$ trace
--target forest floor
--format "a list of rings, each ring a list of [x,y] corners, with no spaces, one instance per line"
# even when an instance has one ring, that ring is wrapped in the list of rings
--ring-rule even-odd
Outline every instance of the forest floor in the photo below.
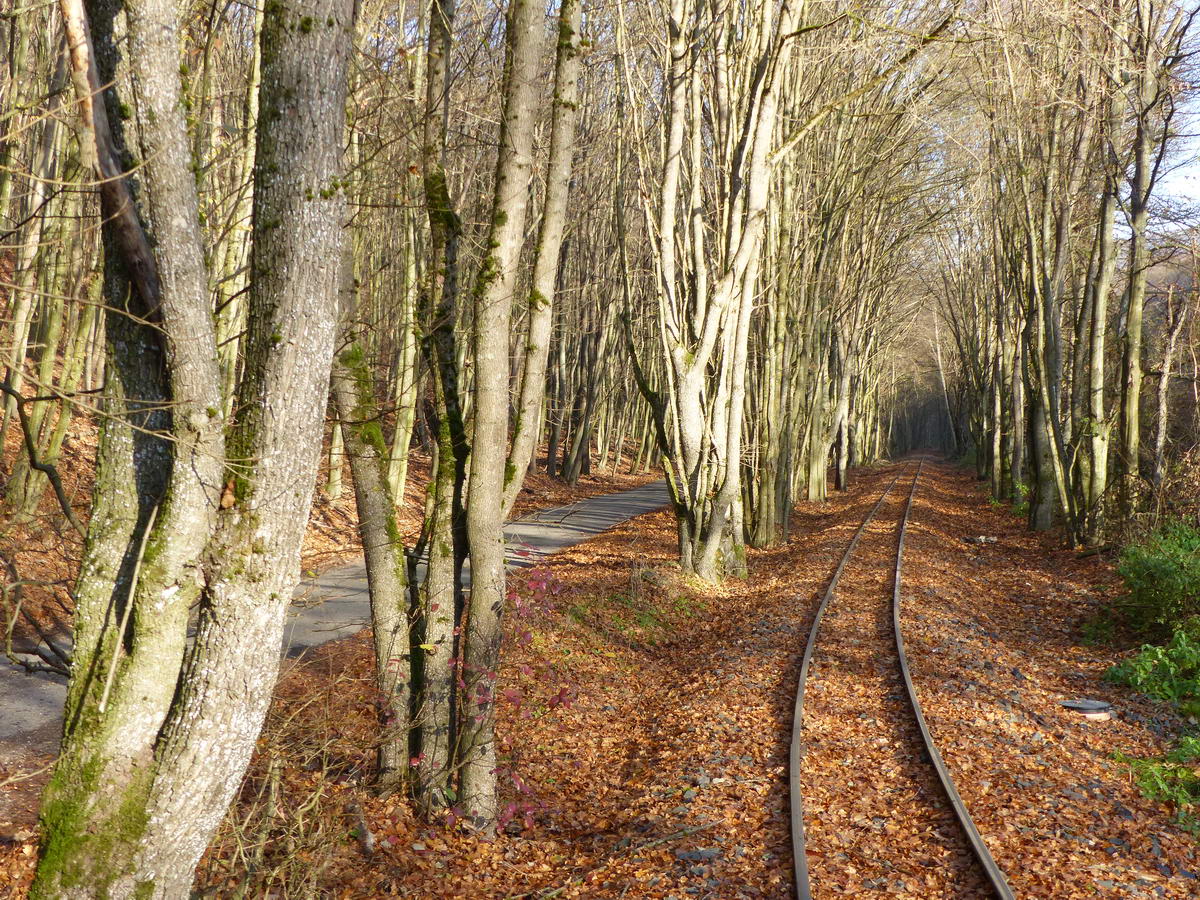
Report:
[[[854,530],[897,468],[890,465],[856,472],[851,489],[823,504],[799,504],[787,545],[750,554],[751,578],[706,589],[677,576],[672,516],[666,512],[644,515],[559,555],[525,575],[524,601],[508,620],[509,636],[500,682],[504,825],[497,839],[485,842],[446,823],[424,824],[414,819],[401,796],[378,797],[368,783],[379,726],[372,698],[370,644],[365,634],[325,645],[287,667],[241,798],[201,866],[197,886],[206,896],[743,898],[791,896],[793,874],[788,826],[787,755],[799,658],[817,601]],[[913,509],[905,557],[904,630],[918,691],[935,737],[982,834],[1019,898],[1193,897],[1200,893],[1200,862],[1194,837],[1172,823],[1172,811],[1143,797],[1116,754],[1158,755],[1181,724],[1168,709],[1101,680],[1122,651],[1082,643],[1083,626],[1120,589],[1110,564],[1099,557],[1080,558],[1051,535],[1031,535],[1011,512],[991,505],[971,474],[948,465],[927,465]],[[852,807],[828,812],[847,844],[867,840],[880,856],[903,860],[909,849],[900,823],[868,823]],[[868,882],[849,865],[814,885],[818,896],[926,896],[898,881]],[[32,842],[0,845],[0,881],[19,893],[32,868]],[[1058,705],[1079,696],[1109,700],[1115,712],[1108,721],[1090,721]],[[880,788],[883,777],[831,765],[819,773],[859,792]],[[843,723],[864,744],[878,737],[868,718]]]
[[[0,522],[0,560],[5,566],[7,583],[23,582],[22,591],[6,594],[0,609],[0,629],[16,652],[25,652],[50,640],[68,646],[72,604],[69,589],[78,570],[82,549],[80,537],[64,524],[52,495],[45,497],[36,517],[25,523]],[[36,817],[37,802],[58,742],[58,719],[33,730],[20,719],[22,709],[36,715],[51,686],[41,686],[0,728],[0,855],[27,840]],[[341,496],[332,499],[324,489],[316,491],[301,560],[304,575],[313,576],[362,557],[349,471],[345,471]],[[515,505],[513,518],[644,485],[658,477],[656,472],[629,474],[627,458],[617,472],[604,471],[582,476],[574,486],[540,472],[528,476]],[[92,485],[96,432],[83,417],[76,422],[59,464],[65,490],[78,517],[85,522]],[[413,451],[404,504],[399,511],[399,527],[407,540],[415,539],[420,526],[430,461],[419,451]],[[0,691],[21,690],[25,677],[66,682],[53,672],[26,677],[21,668],[0,657]],[[9,431],[6,460],[15,459],[19,436]],[[328,484],[328,438],[318,485]],[[6,875],[0,862],[0,897],[7,896]],[[62,688],[50,692],[57,698]]]

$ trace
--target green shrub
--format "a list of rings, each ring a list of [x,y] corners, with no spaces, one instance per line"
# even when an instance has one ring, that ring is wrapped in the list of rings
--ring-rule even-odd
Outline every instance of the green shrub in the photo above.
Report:
[[[1133,626],[1158,633],[1175,631],[1166,646],[1149,644],[1105,673],[1107,680],[1127,685],[1148,696],[1171,703],[1194,724],[1200,719],[1200,609],[1200,533],[1187,526],[1173,525],[1123,551],[1119,569],[1130,592],[1122,604]],[[1149,798],[1173,807],[1177,824],[1200,835],[1200,735],[1185,732],[1163,758],[1137,758],[1117,752],[1113,758],[1128,766],[1141,791]]]
[[[1182,764],[1194,764],[1200,761],[1200,736],[1194,735],[1184,735],[1180,740],[1177,746],[1168,753],[1167,759],[1172,762]]]
[[[1116,752],[1113,759],[1126,765],[1143,794],[1152,800],[1166,804],[1174,810],[1176,823],[1189,831],[1200,832],[1200,820],[1196,811],[1200,803],[1200,735],[1184,733],[1164,757],[1140,758]],[[1179,703],[1181,711],[1194,719],[1200,690],[1197,674],[1200,663],[1200,646],[1179,632],[1169,648],[1146,647],[1126,663],[1109,670],[1106,677],[1129,684],[1146,694]]]
[[[1193,767],[1195,756],[1185,756],[1180,760],[1182,744],[1163,759],[1142,759],[1119,753],[1113,754],[1116,760],[1127,765],[1143,794],[1152,800],[1167,804],[1174,809],[1177,823],[1187,830],[1196,831],[1198,826],[1195,808],[1200,802],[1200,777]]]
[[[1136,631],[1162,638],[1181,628],[1195,632],[1200,621],[1200,528],[1181,522],[1176,522],[1166,526],[1144,539],[1129,545],[1121,553],[1118,571],[1124,580],[1128,592],[1119,604],[1130,624]]]
[[[1127,685],[1148,696],[1181,705],[1200,698],[1200,642],[1182,630],[1177,632],[1167,646],[1145,645],[1134,655],[1108,670],[1105,675],[1106,680]]]
[[[1113,645],[1117,638],[1117,622],[1112,608],[1107,606],[1100,609],[1081,623],[1080,630],[1080,637],[1084,645],[1096,647]]]

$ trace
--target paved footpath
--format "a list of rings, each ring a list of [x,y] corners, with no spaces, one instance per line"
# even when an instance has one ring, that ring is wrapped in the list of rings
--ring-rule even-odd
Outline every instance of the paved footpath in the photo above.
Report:
[[[660,481],[625,491],[588,498],[570,505],[541,511],[505,526],[509,567],[529,566],[558,551],[584,541],[632,517],[661,508],[669,501],[665,482]],[[330,570],[319,576],[301,581],[284,638],[284,652],[292,657],[322,643],[356,633],[369,623],[369,600],[365,564],[359,562]],[[28,674],[5,660],[0,665],[0,761],[17,754],[54,752],[58,740],[66,680],[45,674]]]

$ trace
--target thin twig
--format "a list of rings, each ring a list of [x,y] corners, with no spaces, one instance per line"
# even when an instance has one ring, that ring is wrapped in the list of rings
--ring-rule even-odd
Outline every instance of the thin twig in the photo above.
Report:
[[[51,484],[59,504],[69,522],[80,535],[86,537],[86,531],[76,516],[65,493],[61,479],[55,466],[39,459],[27,412],[24,408],[25,398],[11,384],[11,369],[6,367],[4,380],[0,384],[0,391],[14,399],[30,467],[46,475]]]
[[[51,761],[37,769],[27,772],[20,772],[0,780],[0,789],[16,783],[34,778],[49,770],[55,762]]]

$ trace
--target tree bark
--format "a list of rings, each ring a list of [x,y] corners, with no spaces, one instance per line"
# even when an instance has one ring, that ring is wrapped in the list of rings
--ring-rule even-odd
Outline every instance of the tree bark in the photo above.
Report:
[[[139,882],[152,881],[151,896],[172,897],[187,893],[195,866],[242,780],[266,713],[278,669],[278,656],[262,649],[282,646],[285,615],[299,576],[299,553],[314,490],[335,336],[345,202],[335,185],[341,177],[347,74],[356,10],[351,0],[295,0],[268,6],[262,29],[262,80],[256,156],[254,222],[246,361],[229,448],[233,503],[223,510],[211,545],[197,631],[170,719],[164,729],[137,865]]]
[[[546,373],[554,308],[555,284],[559,270],[566,219],[578,116],[578,90],[581,14],[580,0],[563,0],[560,6],[550,146],[544,207],[536,245],[529,304],[529,324],[510,450],[505,475],[503,514],[506,518],[510,514],[536,450],[541,412],[546,393]]]
[[[224,455],[223,418],[211,403],[220,393],[189,147],[179,102],[177,22],[171,6],[154,2],[127,5],[130,51],[142,62],[131,77],[152,247],[138,215],[121,162],[123,136],[109,127],[108,94],[98,104],[99,85],[117,77],[111,29],[115,8],[99,4],[99,53],[94,50],[82,6],[75,0],[62,0],[77,97],[87,140],[85,150],[100,176],[107,248],[110,360],[105,392],[117,418],[106,422],[97,462],[98,489],[86,559],[77,584],[77,633],[62,752],[42,804],[43,841],[33,896],[69,897],[128,891],[139,878],[133,857],[146,827],[141,811],[155,771],[154,746],[172,701],[186,637],[187,611],[202,582],[198,561],[214,526]],[[158,325],[157,332],[122,315],[126,311]]]
[[[537,72],[541,54],[543,19],[542,7],[530,0],[511,0],[507,21],[505,91],[493,206],[487,246],[491,249],[477,281],[474,301],[475,317],[472,347],[475,375],[470,485],[467,506],[467,529],[471,563],[471,587],[463,661],[464,695],[464,727],[461,752],[461,801],[465,813],[475,827],[491,831],[497,817],[494,685],[499,665],[502,615],[506,604],[503,517],[509,394],[509,346],[512,302],[525,227],[535,121]]]
[[[418,692],[414,714],[417,756],[415,796],[418,809],[429,817],[453,803],[454,750],[458,740],[455,725],[457,667],[460,661],[458,628],[463,606],[461,572],[466,550],[462,503],[468,448],[459,394],[458,350],[455,332],[459,288],[458,255],[461,224],[450,197],[445,167],[455,0],[430,0],[430,27],[426,60],[426,114],[423,126],[422,174],[430,235],[430,252],[420,312],[426,326],[421,345],[432,375],[435,407],[433,465],[428,491],[425,519],[416,554],[427,554],[427,574],[420,588],[416,627],[422,654],[413,659],[414,691]]]
[[[360,345],[352,340],[336,357],[333,367],[333,386],[339,417],[346,440],[367,573],[381,732],[377,779],[384,786],[398,786],[406,782],[409,771],[409,737],[412,675],[407,568],[404,545],[396,521],[396,505],[387,476],[388,449],[383,439],[380,410],[375,399],[371,374]],[[353,338],[353,308],[347,311],[347,336]]]

